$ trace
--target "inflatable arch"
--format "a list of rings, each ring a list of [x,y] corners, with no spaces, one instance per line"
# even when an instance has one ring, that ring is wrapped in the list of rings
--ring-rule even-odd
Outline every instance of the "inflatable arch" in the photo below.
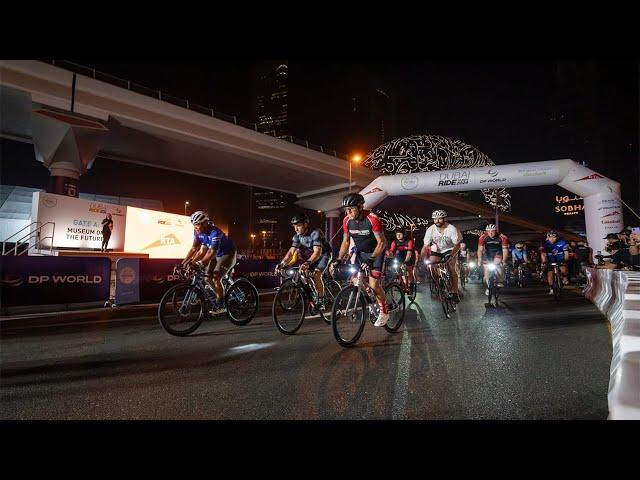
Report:
[[[492,189],[539,186],[555,184],[583,198],[584,206],[587,240],[594,251],[603,250],[607,242],[603,239],[607,234],[620,232],[624,227],[620,196],[620,184],[570,159],[482,167],[379,176],[360,192],[365,198],[365,207],[369,209],[373,208],[388,196],[410,195]]]

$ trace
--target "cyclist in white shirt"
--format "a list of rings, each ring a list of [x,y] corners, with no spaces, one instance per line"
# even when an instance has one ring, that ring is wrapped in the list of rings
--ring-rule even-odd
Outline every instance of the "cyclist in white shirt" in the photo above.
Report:
[[[463,238],[461,232],[455,227],[447,222],[447,213],[443,210],[437,210],[432,213],[432,218],[435,222],[426,231],[424,239],[424,245],[420,257],[426,259],[427,247],[432,245],[430,261],[435,262],[440,261],[445,255],[450,254],[451,256],[447,263],[451,278],[451,283],[450,287],[456,302],[459,302],[459,296],[457,266],[458,252],[460,248],[460,244]]]

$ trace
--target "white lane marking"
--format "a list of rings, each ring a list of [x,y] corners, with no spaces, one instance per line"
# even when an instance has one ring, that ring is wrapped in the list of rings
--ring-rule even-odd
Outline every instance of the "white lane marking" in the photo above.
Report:
[[[410,371],[411,340],[405,325],[402,338],[402,344],[398,360],[398,363],[392,408],[392,419],[397,420],[406,419],[406,409]]]

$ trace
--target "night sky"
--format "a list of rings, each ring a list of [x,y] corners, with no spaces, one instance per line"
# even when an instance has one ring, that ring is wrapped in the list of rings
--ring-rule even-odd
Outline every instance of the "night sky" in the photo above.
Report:
[[[394,138],[415,134],[434,134],[460,140],[477,148],[498,164],[538,161],[569,157],[577,161],[589,160],[589,167],[622,183],[623,198],[636,209],[639,203],[638,126],[638,63],[630,61],[580,61],[595,72],[586,87],[581,78],[569,81],[563,97],[558,97],[557,62],[552,60],[434,61],[421,60],[347,61],[289,59],[289,128],[293,136],[347,153],[372,148],[358,143],[350,126],[352,97],[368,85],[382,88],[392,96],[396,110]],[[88,59],[71,60],[135,82],[250,121],[254,120],[253,108],[255,65],[254,60],[176,61],[99,61]],[[549,118],[562,107],[562,99],[568,97],[578,106],[592,131],[597,131],[599,144],[591,158],[580,158],[581,149],[566,145],[560,147],[549,140],[556,127]],[[553,223],[553,205],[542,207],[531,201],[531,189],[520,189],[514,193],[513,214]],[[552,199],[553,189],[545,189],[544,198]],[[577,145],[594,139],[571,139]],[[626,222],[632,217],[625,211]]]

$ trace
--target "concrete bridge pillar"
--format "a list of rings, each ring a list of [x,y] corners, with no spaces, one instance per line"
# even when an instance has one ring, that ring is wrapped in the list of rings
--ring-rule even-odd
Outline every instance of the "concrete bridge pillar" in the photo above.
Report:
[[[47,192],[67,196],[78,197],[78,186],[80,176],[90,169],[98,151],[109,130],[102,123],[74,113],[54,110],[46,108],[32,111],[32,130],[36,159],[44,164],[49,170],[51,174]]]

